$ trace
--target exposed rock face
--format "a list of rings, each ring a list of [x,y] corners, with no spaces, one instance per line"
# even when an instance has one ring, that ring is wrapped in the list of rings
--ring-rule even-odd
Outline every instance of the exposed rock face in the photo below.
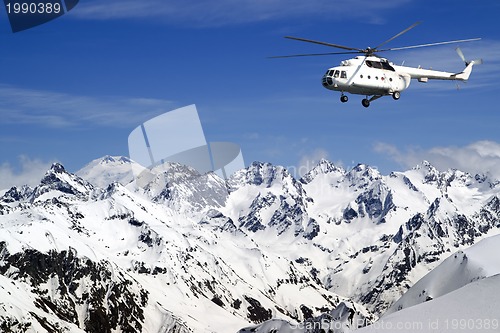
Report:
[[[144,308],[148,300],[148,292],[142,288],[126,274],[109,262],[103,261],[97,263],[88,259],[79,259],[75,250],[57,252],[53,250],[46,254],[32,249],[28,249],[21,253],[9,254],[5,242],[0,242],[0,249],[1,257],[0,274],[10,279],[28,284],[33,290],[33,303],[39,311],[28,313],[44,328],[63,333],[66,324],[70,323],[88,332],[113,332],[118,330],[125,332],[141,332],[144,319]],[[33,326],[26,318],[21,318],[23,327]],[[47,318],[39,312],[52,314],[54,318]],[[20,318],[11,317],[10,322],[17,322]]]

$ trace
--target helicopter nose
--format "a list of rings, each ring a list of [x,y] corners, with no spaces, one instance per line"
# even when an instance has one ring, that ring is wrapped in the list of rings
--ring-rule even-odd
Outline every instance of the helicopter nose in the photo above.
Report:
[[[322,83],[324,87],[334,86],[332,85],[334,85],[333,78],[333,77],[328,75],[324,75],[322,79]]]

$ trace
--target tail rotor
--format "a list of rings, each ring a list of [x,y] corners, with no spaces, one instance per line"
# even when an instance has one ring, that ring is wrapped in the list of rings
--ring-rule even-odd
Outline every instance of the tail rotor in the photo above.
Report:
[[[460,47],[458,47],[455,49],[457,53],[464,63],[465,63],[466,67],[470,65],[471,63],[475,65],[478,65],[483,64],[483,60],[481,59],[470,60],[466,60],[466,59]]]

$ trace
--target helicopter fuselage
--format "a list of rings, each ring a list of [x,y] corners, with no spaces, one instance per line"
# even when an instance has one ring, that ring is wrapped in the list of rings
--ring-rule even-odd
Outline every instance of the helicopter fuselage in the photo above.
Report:
[[[397,72],[393,65],[385,59],[371,56],[367,57],[359,56],[351,59],[342,61],[340,66],[329,68],[322,79],[322,84],[326,89],[354,94],[367,95],[382,95],[380,96],[390,95],[397,91],[397,93],[407,88],[410,84],[411,76],[403,72]]]
[[[373,56],[358,56],[354,58],[342,61],[340,66],[329,68],[322,78],[322,85],[327,89],[342,92],[341,101],[345,102],[349,99],[343,94],[346,93],[373,96],[369,99],[363,100],[363,105],[368,106],[370,102],[383,96],[392,95],[394,99],[399,99],[400,92],[408,88],[412,79],[416,79],[420,82],[426,82],[430,79],[447,80],[467,80],[472,69],[473,62],[468,63],[466,68],[461,73],[451,73],[426,69],[394,65],[386,59]]]

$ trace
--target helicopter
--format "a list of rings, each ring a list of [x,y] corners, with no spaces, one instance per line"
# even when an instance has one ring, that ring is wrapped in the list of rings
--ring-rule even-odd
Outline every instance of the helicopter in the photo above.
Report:
[[[435,70],[396,65],[385,58],[379,57],[376,53],[391,51],[395,51],[442,45],[477,41],[482,38],[466,39],[382,49],[381,47],[412,29],[422,22],[417,22],[375,47],[368,47],[364,49],[356,48],[298,37],[284,36],[288,39],[317,44],[347,50],[342,52],[315,53],[278,56],[273,56],[269,58],[281,58],[351,54],[362,54],[353,58],[342,61],[339,66],[328,69],[322,78],[322,85],[327,89],[341,92],[340,100],[343,104],[348,101],[348,96],[344,93],[363,95],[367,97],[362,100],[363,107],[369,107],[371,102],[384,96],[392,96],[394,100],[400,100],[401,92],[409,87],[411,79],[416,79],[420,82],[425,83],[429,80],[450,80],[467,81],[471,74],[473,65],[482,64],[482,59],[468,61],[459,47],[455,49],[459,56],[465,62],[465,67],[461,72],[453,73]]]

